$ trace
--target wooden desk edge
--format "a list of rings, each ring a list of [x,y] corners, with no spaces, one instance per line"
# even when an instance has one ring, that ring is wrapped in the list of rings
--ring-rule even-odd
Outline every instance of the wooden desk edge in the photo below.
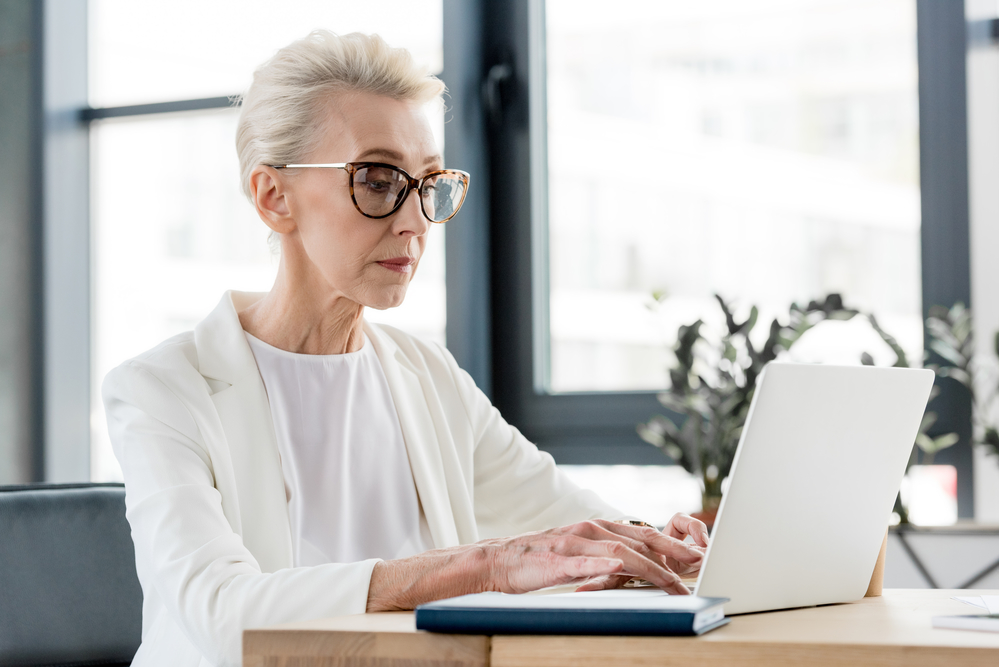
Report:
[[[391,630],[325,629],[321,627],[279,627],[245,631],[243,637],[243,667],[273,667],[284,664],[291,657],[296,665],[326,665],[335,660],[337,665],[398,665],[417,664],[428,667],[488,667],[490,660],[492,637],[479,635],[446,635],[413,630]]]
[[[413,612],[391,614],[363,615],[318,620],[245,631],[243,639],[244,667],[278,667],[291,658],[296,665],[344,665],[419,665],[449,667],[511,667],[566,664],[567,654],[571,654],[573,665],[594,667],[621,659],[623,651],[638,664],[663,663],[663,640],[669,640],[669,663],[697,660],[699,665],[747,664],[770,665],[812,664],[865,664],[873,662],[888,667],[920,667],[959,659],[963,667],[999,665],[999,635],[993,644],[990,633],[934,630],[932,636],[943,641],[928,644],[908,641],[884,642],[829,641],[813,637],[809,640],[727,638],[713,633],[702,638],[529,636],[446,635],[416,631]],[[877,600],[943,602],[954,595],[995,594],[991,591],[911,590],[885,590],[885,598],[866,598],[855,603],[794,611],[834,609],[855,604],[882,606]],[[953,611],[974,613],[973,607]]]

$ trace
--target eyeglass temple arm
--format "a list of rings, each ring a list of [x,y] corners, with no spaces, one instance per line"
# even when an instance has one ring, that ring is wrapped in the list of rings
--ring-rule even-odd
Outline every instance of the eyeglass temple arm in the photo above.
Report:
[[[286,164],[266,165],[276,169],[289,168],[303,168],[307,167],[320,168],[328,168],[345,169],[348,163],[325,163],[323,164]]]

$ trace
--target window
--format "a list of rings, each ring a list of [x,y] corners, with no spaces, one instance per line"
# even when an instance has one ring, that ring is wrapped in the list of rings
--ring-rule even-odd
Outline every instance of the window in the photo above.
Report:
[[[191,0],[174,0],[169,3],[137,3],[126,0],[89,0],[90,61],[90,100],[95,108],[199,98],[238,93],[248,87],[253,69],[280,48],[320,27],[341,34],[357,31],[380,34],[389,44],[408,48],[416,59],[437,72],[442,68],[442,8],[440,0],[385,0],[374,7],[361,3],[304,0],[282,3],[266,0],[219,0],[208,3]]]
[[[915,9],[913,0],[760,2],[636,2],[625,12],[600,12],[601,2],[550,0],[546,4],[549,326],[550,392],[658,389],[664,385],[667,352],[679,326],[700,319],[721,325],[714,293],[761,308],[764,323],[790,306],[837,291],[852,305],[874,314],[917,360],[922,346],[919,258],[918,112]],[[848,346],[841,332],[811,348],[811,355],[835,354],[837,359],[855,363],[869,346],[882,347],[860,327],[829,323],[852,336]],[[658,309],[648,308],[654,291],[667,295]]]
[[[275,21],[274,2],[173,2],[168,5],[117,0],[93,0],[90,4],[91,105],[98,120],[91,121],[93,286],[92,318],[92,479],[120,479],[120,470],[110,448],[99,386],[109,369],[173,335],[193,328],[216,304],[225,290],[268,291],[276,274],[277,259],[267,247],[267,229],[240,192],[234,140],[238,112],[222,100],[222,108],[169,113],[169,104],[139,111],[168,111],[149,115],[115,107],[233,95],[247,88],[253,69],[281,47],[319,27],[342,33],[357,31],[380,33],[395,46],[404,46],[435,72],[442,64],[441,0],[381,3],[377,10],[362,4],[314,2],[283,4]],[[384,312],[368,311],[368,319],[398,325],[417,335],[445,342],[444,228],[436,225],[429,236],[427,253],[403,307]],[[443,114],[437,111],[434,124],[439,143],[443,143]]]
[[[405,308],[385,315],[413,332],[442,339],[446,320],[449,347],[510,420],[563,464],[662,465],[663,456],[635,436],[635,425],[661,409],[653,392],[664,384],[665,350],[678,323],[712,313],[711,291],[778,312],[790,301],[837,288],[859,307],[871,310],[911,351],[920,348],[918,319],[930,306],[969,301],[967,141],[965,121],[965,21],[960,4],[930,0],[711,2],[638,2],[626,12],[558,0],[384,2],[374,9],[358,3],[179,0],[168,5],[95,0],[45,15],[48,42],[46,91],[40,112],[80,108],[87,127],[47,127],[45,184],[44,403],[46,475],[55,482],[79,479],[87,417],[79,384],[90,384],[93,478],[116,478],[97,390],[108,368],[201,319],[226,288],[265,289],[275,269],[260,224],[236,190],[231,134],[236,115],[225,98],[245,88],[252,67],[280,46],[316,27],[379,32],[443,73],[450,90],[446,153],[448,162],[474,173],[460,226],[449,227],[446,290],[442,229],[427,260]],[[628,143],[648,135],[668,177],[652,207],[659,218],[642,219],[643,202],[610,197],[622,182],[593,179],[589,171],[645,154]],[[968,401],[944,385],[939,432],[959,431],[965,439],[936,460],[957,465],[959,515],[973,515]],[[90,136],[92,225],[84,224],[85,155]],[[89,13],[89,106],[84,102],[83,28]],[[670,295],[655,315],[643,307],[654,288]],[[81,306],[93,251],[92,304]],[[186,174],[170,194],[159,183],[176,177],[179,163]],[[875,252],[892,268],[890,276],[876,274]],[[137,280],[128,263],[152,267]],[[90,317],[92,349],[81,339]],[[159,302],[165,283],[180,286]],[[843,349],[853,360],[859,338]],[[123,327],[123,303],[134,317]]]
[[[495,402],[507,417],[562,464],[663,464],[662,454],[636,438],[635,424],[662,410],[653,392],[665,386],[669,342],[680,323],[720,317],[710,295],[717,291],[746,309],[759,303],[763,319],[785,312],[790,303],[840,291],[849,303],[874,314],[916,360],[922,357],[922,320],[931,306],[969,302],[964,60],[966,26],[961,6],[924,0],[736,3],[638,2],[622,12],[578,2],[523,0],[489,20],[486,81],[491,157],[492,346]],[[959,516],[973,514],[967,399],[943,381],[937,432],[959,432],[963,441],[936,458],[957,467]],[[886,362],[894,359],[865,328],[828,323],[797,344],[799,359],[856,363],[865,348]],[[668,295],[656,313],[645,309],[654,289]],[[623,190],[637,181],[649,190],[648,198]]]

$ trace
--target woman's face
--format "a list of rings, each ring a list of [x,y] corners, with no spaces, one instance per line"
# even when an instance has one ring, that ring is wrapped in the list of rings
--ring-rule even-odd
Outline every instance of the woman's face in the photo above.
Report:
[[[284,261],[297,261],[308,266],[291,267],[293,271],[306,271],[335,293],[361,305],[377,309],[394,307],[401,304],[422,256],[431,224],[422,213],[418,193],[412,191],[400,209],[386,218],[374,219],[363,216],[355,207],[350,197],[348,173],[344,170],[307,168],[280,173],[286,185],[286,202],[293,229],[281,243],[299,243],[298,252],[285,253]],[[327,107],[325,122],[320,124],[321,137],[317,147],[303,163],[332,163],[366,161],[387,163],[401,168],[415,178],[444,167],[425,113],[416,104],[367,93],[338,95]]]

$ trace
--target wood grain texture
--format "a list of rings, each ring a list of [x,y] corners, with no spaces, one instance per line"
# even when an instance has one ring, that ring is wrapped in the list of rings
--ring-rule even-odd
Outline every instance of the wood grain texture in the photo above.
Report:
[[[974,614],[974,608],[950,599],[954,595],[995,594],[990,591],[888,590],[880,597],[868,597],[855,603],[735,616],[727,626],[697,638],[643,637],[539,637],[497,636],[492,640],[491,667],[506,667],[570,665],[584,667],[611,664],[653,666],[684,665],[713,666],[736,665],[781,667],[785,665],[911,667],[950,664],[968,667],[999,666],[999,634],[933,629],[930,622],[933,615]]]
[[[697,638],[657,637],[474,636],[433,634],[416,630],[413,613],[369,614],[288,624],[244,633],[244,667],[525,667],[594,667],[607,665],[666,666],[672,665],[776,667],[799,665],[822,667],[915,667],[946,665],[965,667],[999,666],[999,633],[932,629],[931,618],[936,615],[975,614],[975,609],[949,598],[956,595],[999,595],[999,591],[916,590],[887,590],[879,597],[868,597],[854,603],[734,616],[730,625]]]
[[[549,644],[539,650],[530,644],[510,645],[501,644],[494,647],[491,667],[535,667],[617,665],[652,667],[734,667],[938,667],[949,664],[973,667],[994,667],[999,661],[999,653],[994,649],[968,649],[957,653],[951,648],[923,647],[838,645],[834,647],[811,644],[774,644],[737,642],[721,643],[699,643],[695,640],[659,639],[627,645],[617,637],[616,641],[578,644],[563,641]]]
[[[490,639],[484,636],[435,634],[416,631],[413,613],[385,613],[360,615],[285,624],[264,629],[245,631],[243,639],[243,667],[487,667],[489,658]]]

